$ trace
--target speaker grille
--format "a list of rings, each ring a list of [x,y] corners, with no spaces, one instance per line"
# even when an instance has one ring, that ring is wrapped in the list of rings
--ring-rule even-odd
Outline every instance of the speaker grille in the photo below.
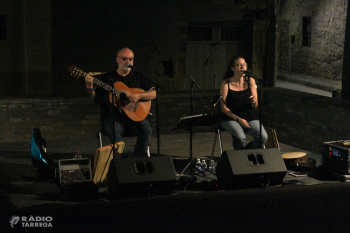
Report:
[[[146,196],[156,194],[168,194],[174,191],[176,183],[176,175],[171,156],[154,156],[156,157],[134,158],[125,158],[112,160],[108,174],[108,185],[109,193],[115,196]]]
[[[287,173],[287,170],[281,154],[279,148],[275,148],[271,149],[260,149],[244,150],[224,151],[218,162],[216,170],[218,180],[218,184],[222,186],[221,188],[230,189],[250,187],[257,187],[280,184]]]

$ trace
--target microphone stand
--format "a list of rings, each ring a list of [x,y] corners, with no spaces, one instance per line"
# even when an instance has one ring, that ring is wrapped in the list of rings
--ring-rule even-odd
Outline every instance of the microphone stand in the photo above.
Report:
[[[157,147],[158,157],[160,154],[160,138],[159,115],[159,94],[158,89],[162,87],[153,81],[148,78],[145,77],[139,73],[135,67],[129,64],[128,67],[132,69],[134,73],[140,75],[138,76],[148,81],[154,85],[156,90],[157,95],[156,99],[156,111],[157,119],[156,117],[157,133]]]
[[[113,159],[117,158],[116,157],[115,152],[115,142],[116,144],[115,135],[115,111],[114,107],[115,105],[115,101],[117,98],[116,91],[115,93],[114,85],[112,85],[112,91],[111,89],[112,95],[112,133],[113,131],[112,136],[112,143]]]
[[[113,83],[112,86],[111,84],[112,89],[108,91],[111,93],[112,97],[111,107],[112,117],[112,147],[113,159],[116,158],[115,153],[115,142],[116,144],[115,135],[115,111],[114,109],[115,105],[115,101],[117,98],[116,92],[115,91]],[[88,74],[92,76],[99,75],[106,73],[107,72],[91,72]],[[103,131],[103,123],[101,120],[102,129]],[[95,77],[93,80],[94,83],[95,79]],[[102,114],[101,112],[100,114]]]
[[[193,92],[193,84],[196,84],[200,90],[204,93],[211,102],[213,102],[212,98],[203,90],[197,82],[195,82],[195,81],[191,76],[190,74],[189,77],[191,80],[191,92]],[[192,108],[191,111],[193,110]],[[192,111],[191,114],[192,116]],[[191,97],[192,99],[192,96]]]
[[[252,78],[255,79],[257,85],[259,85],[259,94],[258,92],[259,98],[259,102],[261,101],[262,104],[262,85],[263,83],[267,83],[267,81],[257,78],[251,75],[250,72],[247,72],[247,75]],[[260,134],[260,148],[263,149],[262,140],[262,105],[260,105],[259,112],[259,118]]]
[[[192,150],[193,142],[193,129],[192,125],[188,125],[188,129],[190,133],[190,152],[189,161],[187,165],[180,174],[183,174],[188,167],[189,165],[190,167],[190,174],[193,175],[193,166],[194,165],[190,166],[192,164],[193,160],[193,148]],[[191,99],[190,104],[190,116],[194,115],[193,114],[193,97],[194,87],[193,89],[194,84],[196,84],[198,85],[192,78],[191,76],[188,77],[191,79],[190,86],[191,97],[189,98]]]
[[[191,95],[190,100],[191,98],[190,105],[190,116],[194,115],[193,114],[193,97],[194,89],[193,87],[195,83],[199,88],[208,98],[212,103],[213,101],[208,95],[193,78],[189,75],[190,80],[190,85]],[[192,165],[193,157],[193,128],[191,124],[190,126],[189,124],[188,129],[190,133],[190,153],[189,162],[188,164],[181,173],[182,174],[187,168],[191,163]],[[191,169],[190,173],[193,174],[193,166],[191,166],[190,169]],[[221,98],[215,103],[214,108],[218,102]]]

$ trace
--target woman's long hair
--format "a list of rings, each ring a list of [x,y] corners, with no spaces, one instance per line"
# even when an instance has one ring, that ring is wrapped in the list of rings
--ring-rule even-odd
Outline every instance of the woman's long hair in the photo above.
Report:
[[[245,58],[239,55],[236,55],[232,57],[229,62],[227,66],[226,72],[225,73],[223,77],[224,80],[228,80],[229,78],[234,76],[234,71],[230,68],[232,67],[236,66],[235,65],[236,60],[241,59],[245,59]],[[248,82],[249,78],[246,74],[243,81]]]

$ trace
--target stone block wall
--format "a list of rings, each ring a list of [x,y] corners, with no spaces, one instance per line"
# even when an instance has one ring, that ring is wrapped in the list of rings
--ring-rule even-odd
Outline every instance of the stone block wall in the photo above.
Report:
[[[289,72],[290,68],[290,44],[289,25],[289,21],[285,20],[279,20],[278,24],[279,28],[280,37],[279,46],[279,61],[278,65],[279,69],[288,70]]]
[[[58,98],[29,98],[23,99],[17,98],[0,100],[0,140],[0,144],[13,143],[27,143],[29,147],[32,130],[34,128],[39,128],[44,139],[50,142],[59,141],[76,140],[97,142],[96,135],[100,127],[100,123],[99,105],[93,103],[89,98],[81,97],[68,99]],[[189,91],[177,92],[158,93],[159,99],[159,128],[161,133],[179,133],[186,132],[186,129],[180,129],[172,131],[182,116],[191,116],[191,95]],[[217,109],[208,109],[212,106],[210,100],[202,92],[195,91],[193,98],[193,115],[202,114],[216,113]],[[157,130],[157,101],[153,100],[151,108],[151,114],[147,118],[150,122],[153,128],[153,133],[156,134]],[[208,95],[215,96],[219,91],[216,90],[207,92]],[[205,130],[205,128],[197,130]]]
[[[339,140],[346,140],[350,139],[350,122],[348,121],[350,112],[350,102],[345,100],[337,99],[301,92],[280,88],[266,88],[264,91],[264,103],[262,111],[263,121],[264,125],[275,129],[279,141],[283,143],[320,154],[322,154],[322,148],[323,142]]]
[[[276,130],[278,140],[282,143],[321,154],[323,142],[346,139],[350,139],[350,122],[348,121],[350,113],[350,103],[344,100],[336,99],[280,88],[263,88],[262,119],[264,126],[272,128]],[[0,132],[0,146],[9,143],[27,143],[29,149],[31,133],[33,128],[39,128],[44,138],[52,143],[56,141],[63,142],[69,140],[84,140],[97,145],[96,134],[100,127],[99,120],[99,106],[95,105],[87,98],[74,98],[70,99],[0,99]],[[191,93],[185,92],[175,92],[159,93],[159,128],[161,134],[183,133],[188,132],[186,128],[172,130],[177,124],[182,116],[191,116]],[[202,114],[217,114],[217,109],[210,109],[211,103],[203,93],[195,91],[193,101],[193,115]],[[152,101],[151,115],[148,116],[155,135],[157,130],[156,101]],[[214,130],[212,126],[194,127],[194,132]],[[214,90],[206,93],[210,96],[215,96],[219,90]]]
[[[35,98],[33,99],[4,99],[0,100],[0,129],[2,133],[0,136],[0,143],[15,143],[30,142],[31,134],[33,128],[39,128],[44,138],[49,141],[58,140],[74,140],[81,137],[83,139],[90,139],[92,135],[95,136],[99,128],[99,110],[98,106],[94,106],[89,99],[84,98],[68,99],[53,99]]]
[[[290,51],[291,71],[308,75],[329,79],[341,80],[342,76],[342,69],[345,35],[345,30],[348,0],[314,0],[310,1],[294,0],[288,0],[281,6],[281,20],[282,22],[280,46],[281,52]],[[311,17],[311,47],[302,46],[302,17]],[[279,68],[286,69],[285,53],[281,53]],[[291,36],[295,37],[294,45],[285,41],[289,41]],[[283,35],[286,30],[285,27],[289,27],[289,34]],[[285,21],[289,21],[289,25],[285,25]]]

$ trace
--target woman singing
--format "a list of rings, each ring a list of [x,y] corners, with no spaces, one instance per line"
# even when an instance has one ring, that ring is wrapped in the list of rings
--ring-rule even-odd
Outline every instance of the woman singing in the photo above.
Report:
[[[229,62],[228,67],[221,85],[220,93],[222,97],[221,106],[222,111],[225,115],[220,125],[231,134],[233,138],[233,146],[236,150],[243,149],[246,139],[245,131],[249,132],[253,137],[253,149],[260,148],[264,148],[264,145],[268,137],[263,125],[262,128],[262,144],[261,146],[260,133],[260,125],[256,111],[258,104],[257,86],[254,79],[242,73],[247,69],[247,64],[244,58],[239,56],[234,56]]]

